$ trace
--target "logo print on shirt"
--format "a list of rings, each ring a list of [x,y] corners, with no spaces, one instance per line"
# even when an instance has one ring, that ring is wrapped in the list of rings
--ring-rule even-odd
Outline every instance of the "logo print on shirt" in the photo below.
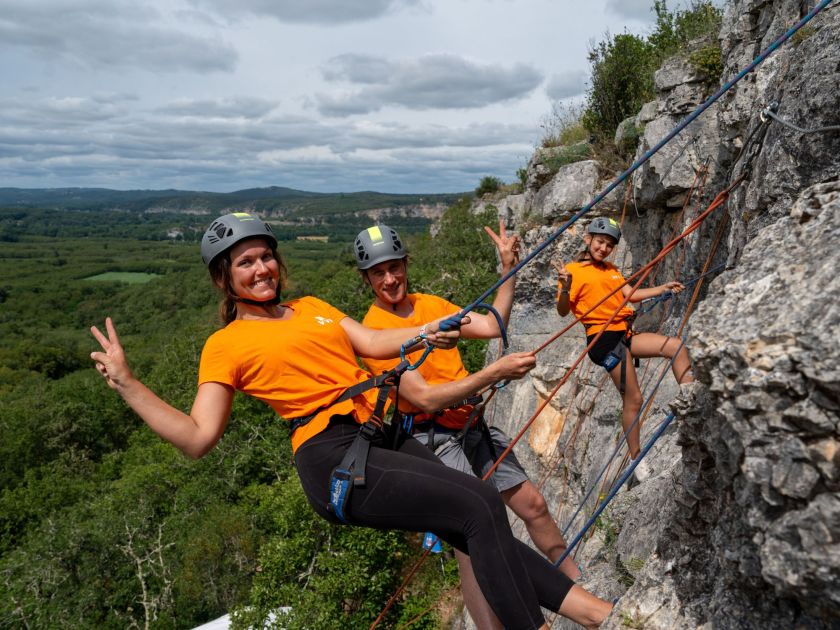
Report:
[[[325,324],[333,323],[333,319],[320,316],[315,316],[315,320],[322,326],[327,325]]]

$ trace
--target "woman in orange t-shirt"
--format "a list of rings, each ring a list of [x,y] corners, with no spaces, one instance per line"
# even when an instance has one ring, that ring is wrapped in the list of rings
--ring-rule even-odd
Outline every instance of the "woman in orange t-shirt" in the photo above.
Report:
[[[654,357],[674,358],[671,369],[679,384],[693,381],[689,356],[680,339],[649,332],[633,333],[629,325],[636,311],[628,305],[621,306],[628,294],[632,303],[659,296],[668,291],[679,293],[685,287],[675,280],[656,287],[631,292],[618,268],[607,260],[622,235],[617,221],[601,217],[591,221],[584,237],[586,248],[575,261],[564,266],[555,264],[558,272],[557,312],[562,316],[572,312],[586,328],[587,346],[599,332],[604,331],[589,352],[590,359],[608,371],[623,398],[622,423],[627,439],[632,464],[640,455],[639,423],[630,428],[641,407],[642,397],[632,359]],[[650,474],[643,459],[636,465],[635,476],[640,482]],[[599,305],[598,302],[614,291],[612,295]]]
[[[432,345],[449,349],[457,342],[458,332],[440,332],[436,322],[413,328],[374,330],[363,326],[319,299],[308,297],[282,303],[279,295],[286,270],[276,250],[277,241],[269,225],[246,213],[232,213],[215,220],[202,238],[201,253],[216,286],[225,294],[220,311],[226,326],[209,337],[202,352],[197,393],[189,415],[168,405],[132,375],[111,319],[106,319],[106,335],[93,326],[91,330],[103,351],[90,353],[96,367],[108,383],[155,432],[189,456],[200,457],[217,444],[227,423],[236,389],[266,402],[287,420],[308,418],[293,431],[295,463],[305,495],[316,512],[327,520],[377,528],[432,531],[454,547],[470,555],[481,589],[506,628],[546,628],[540,606],[557,611],[588,627],[598,626],[612,607],[580,588],[541,556],[513,537],[502,501],[493,486],[442,465],[426,448],[410,437],[391,449],[382,431],[373,431],[366,460],[367,484],[353,487],[341,518],[336,512],[330,485],[342,461],[374,409],[375,389],[341,401],[344,391],[371,376],[357,366],[355,355],[379,359],[397,356],[402,342],[424,332]],[[532,355],[507,357],[498,362],[500,378],[520,378],[536,364]]]

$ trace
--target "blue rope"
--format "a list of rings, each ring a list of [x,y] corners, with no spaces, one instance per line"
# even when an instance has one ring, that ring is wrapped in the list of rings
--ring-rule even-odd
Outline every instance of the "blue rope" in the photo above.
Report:
[[[619,176],[604,190],[553,233],[487,290],[474,302],[463,309],[459,314],[441,322],[441,330],[451,330],[459,326],[461,318],[473,310],[511,277],[538,255],[553,242],[581,217],[602,200],[630,175],[645,163],[746,75],[753,70],[779,47],[828,5],[833,0],[823,0],[796,24],[771,44],[750,63],[682,121],[674,129]]]
[[[627,468],[613,488],[604,500],[598,507],[579,533],[571,542],[563,553],[554,564],[558,566],[567,558],[589,529],[595,522],[623,485],[632,474],[638,464],[646,455],[655,443],[668,427],[675,416],[673,412],[670,412],[657,429],[655,433],[641,451],[639,459],[635,461]]]
[[[477,304],[477,308],[484,308],[494,315],[495,318],[500,331],[500,335],[503,343],[503,350],[508,350],[509,346],[508,338],[505,324],[499,312],[491,305],[482,302],[482,303]]]
[[[476,307],[486,309],[495,316],[503,343],[504,350],[509,349],[509,344],[505,325],[503,319],[498,311],[491,305],[484,303],[478,303]],[[425,343],[426,337],[424,333],[409,340],[400,347],[400,358],[402,362],[406,360],[405,355],[409,348],[421,342]],[[426,344],[426,348],[420,358],[414,364],[410,364],[406,369],[408,371],[416,370],[425,360],[435,347]],[[499,388],[505,386],[500,384]]]
[[[668,364],[669,369],[663,370],[649,395],[643,402],[633,421],[617,444],[614,450],[601,470],[598,474],[589,490],[581,501],[575,513],[572,515],[562,533],[565,536],[577,517],[584,507],[605,473],[626,441],[627,436],[640,420],[643,411],[654,397],[666,375],[679,353],[685,345],[685,339],[683,338],[680,345]]]

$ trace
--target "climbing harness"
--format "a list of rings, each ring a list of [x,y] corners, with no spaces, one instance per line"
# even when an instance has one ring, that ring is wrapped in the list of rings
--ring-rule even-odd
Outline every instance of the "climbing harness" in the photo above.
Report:
[[[366,483],[366,465],[371,442],[382,434],[384,424],[384,413],[389,394],[392,388],[398,388],[400,376],[408,369],[409,363],[402,360],[394,369],[366,380],[345,390],[336,400],[308,416],[292,419],[290,423],[290,431],[293,432],[310,421],[317,415],[333,405],[350,399],[375,387],[380,388],[373,411],[366,422],[362,424],[356,437],[346,452],[340,464],[333,469],[329,481],[329,509],[343,523],[348,524],[347,504],[353,487],[364,487]]]
[[[389,394],[394,389],[396,398],[393,415],[396,416],[399,403],[399,379],[406,371],[416,369],[434,348],[428,344],[421,358],[413,364],[404,359],[406,349],[426,340],[426,334],[421,334],[404,343],[400,349],[402,360],[394,368],[348,388],[335,400],[309,415],[289,420],[290,433],[305,425],[320,413],[336,404],[350,399],[376,387],[379,391],[373,411],[367,421],[362,424],[356,437],[348,449],[339,465],[334,468],[329,480],[329,509],[343,523],[348,524],[347,504],[354,487],[364,487],[366,483],[366,467],[368,455],[372,441],[383,435],[385,409]],[[400,424],[392,420],[394,448],[400,439]]]
[[[372,377],[344,390],[341,395],[330,403],[321,407],[314,412],[305,416],[289,419],[289,430],[290,434],[294,433],[297,429],[307,424],[319,414],[325,410],[339,403],[343,402],[368,391],[374,388],[380,388],[384,386],[395,377],[402,374],[409,366],[408,361],[402,361],[396,367],[377,376]]]
[[[622,337],[613,349],[608,352],[602,360],[600,364],[609,374],[616,366],[620,364],[619,394],[623,397],[625,393],[626,387],[627,359],[628,352],[632,335],[632,329],[628,327],[627,334]],[[637,368],[639,359],[634,357],[634,364]]]
[[[436,430],[436,424],[435,420],[449,410],[453,410],[468,406],[474,406],[463,427],[460,431],[465,431],[476,422],[476,417],[480,410],[479,406],[483,401],[483,396],[475,395],[435,412],[405,413],[401,414],[401,429],[408,434],[424,433],[428,436],[426,445],[432,452],[436,451],[434,441]]]

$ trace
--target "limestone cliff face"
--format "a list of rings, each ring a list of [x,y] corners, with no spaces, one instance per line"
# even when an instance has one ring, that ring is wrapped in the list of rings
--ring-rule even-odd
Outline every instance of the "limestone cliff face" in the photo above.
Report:
[[[554,311],[555,274],[549,260],[568,261],[580,250],[583,225],[595,215],[624,216],[624,237],[613,258],[628,275],[639,268],[740,174],[746,176],[727,203],[665,261],[654,282],[697,277],[704,265],[727,267],[702,285],[694,311],[683,328],[687,294],[637,319],[637,328],[675,335],[685,329],[699,384],[680,390],[667,372],[643,427],[643,440],[651,434],[671,407],[678,417],[649,455],[653,478],[617,495],[576,556],[585,569],[585,585],[604,598],[622,597],[605,627],[668,628],[840,628],[840,348],[840,283],[836,269],[840,258],[840,131],[804,134],[760,114],[772,102],[779,116],[805,129],[840,124],[840,6],[830,6],[793,42],[789,42],[634,175],[627,190],[619,190],[520,272],[510,331],[514,350],[533,349],[566,324]],[[516,450],[571,539],[620,470],[620,457],[598,484],[595,480],[618,443],[620,398],[602,370],[586,359],[529,428]],[[552,176],[544,167],[545,155],[539,151],[531,161],[526,192],[494,203],[532,249],[614,178],[594,160],[568,165]],[[720,37],[726,77],[732,76],[812,7],[814,2],[741,0],[728,5]],[[538,355],[539,365],[530,377],[500,390],[487,416],[514,436],[542,403],[584,347],[580,325]],[[656,74],[657,99],[644,107],[633,123],[643,131],[637,157],[660,139],[714,90],[682,59],[672,59]],[[638,371],[648,391],[667,367],[662,360],[644,360]],[[591,487],[595,489],[581,514],[569,525],[573,513]],[[708,172],[704,184],[688,199],[698,172]]]

